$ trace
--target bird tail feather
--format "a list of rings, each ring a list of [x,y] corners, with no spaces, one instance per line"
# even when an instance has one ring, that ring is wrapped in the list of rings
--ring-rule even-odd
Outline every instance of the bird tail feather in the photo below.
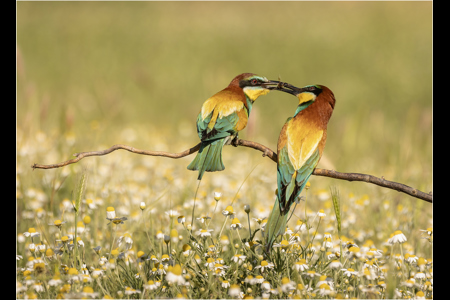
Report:
[[[205,171],[212,172],[217,171],[221,171],[225,169],[222,159],[222,150],[224,145],[225,139],[219,139],[211,142],[202,143],[202,144],[196,156],[192,162],[188,165],[187,169],[192,170],[199,170],[198,180],[201,180],[203,175]]]
[[[267,222],[265,231],[267,232],[266,239],[266,251],[268,252],[272,246],[276,238],[280,235],[284,234],[288,219],[288,213],[281,214],[280,207],[278,197],[277,197],[271,213]]]

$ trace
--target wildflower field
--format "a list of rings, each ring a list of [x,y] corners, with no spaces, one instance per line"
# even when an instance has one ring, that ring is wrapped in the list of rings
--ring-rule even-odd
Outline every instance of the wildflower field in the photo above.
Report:
[[[165,298],[251,298],[382,298],[433,298],[433,205],[405,194],[366,183],[312,176],[293,212],[284,235],[278,238],[269,254],[264,252],[264,227],[275,200],[276,164],[251,148],[226,146],[223,151],[225,171],[205,174],[197,191],[197,173],[185,169],[195,155],[177,159],[139,155],[120,150],[104,156],[88,157],[75,164],[49,170],[31,169],[33,163],[52,164],[71,159],[74,153],[106,149],[114,144],[125,144],[141,149],[180,152],[199,143],[194,123],[203,101],[226,86],[235,75],[250,71],[274,80],[278,77],[297,86],[315,83],[326,84],[336,95],[336,107],[328,127],[328,139],[319,168],[370,174],[409,185],[427,193],[432,191],[431,4],[426,2],[318,3],[311,2],[289,3],[187,3],[17,2],[16,244],[16,298],[39,299],[70,298],[124,299]],[[275,150],[278,135],[287,117],[292,116],[297,103],[292,96],[273,91],[255,102],[248,125],[239,138],[255,141]],[[298,21],[296,11],[303,11],[302,16],[323,22]],[[247,49],[236,48],[235,43],[247,43]]]

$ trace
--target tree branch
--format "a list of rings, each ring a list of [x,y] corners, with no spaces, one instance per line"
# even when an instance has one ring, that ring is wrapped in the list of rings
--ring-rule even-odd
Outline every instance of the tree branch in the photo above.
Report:
[[[431,192],[428,194],[403,184],[387,180],[382,177],[380,178],[368,174],[352,173],[343,173],[331,170],[317,168],[313,171],[313,175],[321,176],[350,181],[360,181],[375,184],[382,187],[399,191],[420,199],[432,203],[432,196]],[[103,156],[120,149],[126,150],[133,153],[152,156],[161,156],[176,159],[184,157],[194,153],[198,151],[200,147],[200,143],[193,147],[178,153],[173,153],[161,151],[150,151],[137,149],[126,145],[117,144],[105,150],[99,151],[82,152],[74,154],[76,158],[60,163],[48,165],[32,164],[33,169],[49,169],[62,167],[71,164],[76,163],[85,157],[94,156]],[[255,149],[263,152],[263,156],[269,157],[272,161],[277,162],[277,154],[269,148],[265,146],[255,142],[238,139],[235,144],[237,146],[242,146]]]

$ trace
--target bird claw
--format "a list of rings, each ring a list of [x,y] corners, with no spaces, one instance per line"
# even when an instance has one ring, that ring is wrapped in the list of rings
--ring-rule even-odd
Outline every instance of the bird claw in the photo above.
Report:
[[[231,142],[231,145],[235,147],[238,147],[239,145],[239,140],[237,136],[235,136]]]

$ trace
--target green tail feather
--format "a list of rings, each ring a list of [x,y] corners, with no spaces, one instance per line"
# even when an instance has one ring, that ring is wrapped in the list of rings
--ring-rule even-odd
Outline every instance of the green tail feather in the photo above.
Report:
[[[280,209],[279,202],[277,197],[273,208],[265,227],[265,231],[267,232],[266,239],[266,251],[269,252],[273,244],[278,235],[284,234],[287,225],[288,217],[288,211],[283,215],[281,214]]]
[[[202,144],[194,160],[188,165],[187,169],[192,170],[199,170],[198,180],[201,180],[203,175],[205,171],[212,172],[217,171],[221,171],[225,169],[222,159],[222,151],[225,139],[219,139],[212,142],[206,142]]]

